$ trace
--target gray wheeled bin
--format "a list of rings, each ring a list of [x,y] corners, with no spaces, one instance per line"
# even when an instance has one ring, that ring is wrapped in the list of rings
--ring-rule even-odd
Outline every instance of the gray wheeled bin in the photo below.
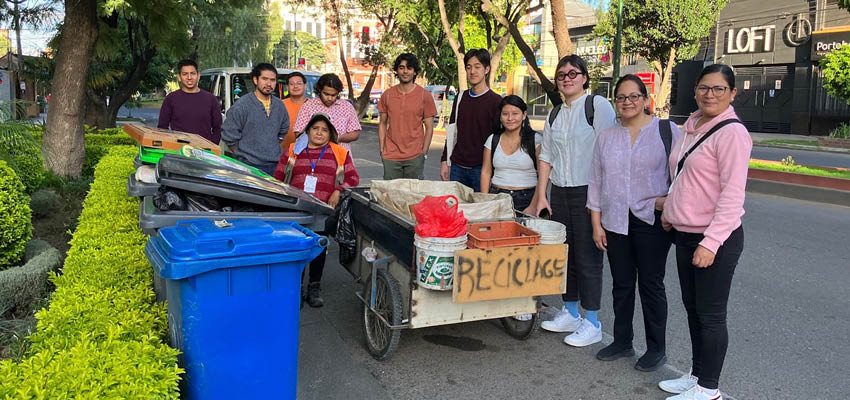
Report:
[[[135,178],[135,173],[131,173],[128,177],[127,182],[127,192],[128,196],[133,197],[138,197],[151,196],[155,195],[160,185],[155,183],[147,183],[139,181]]]
[[[183,210],[163,211],[154,206],[153,196],[146,196],[140,204],[140,226],[145,234],[152,234],[162,227],[175,225],[179,221],[199,219],[221,219],[258,218],[269,221],[293,221],[315,232],[324,232],[326,219],[333,214],[334,209],[316,198],[302,191],[277,181],[260,177],[253,174],[175,155],[165,155],[157,165],[157,180],[160,186],[191,192],[258,206],[262,211],[245,212],[231,211],[197,211]]]

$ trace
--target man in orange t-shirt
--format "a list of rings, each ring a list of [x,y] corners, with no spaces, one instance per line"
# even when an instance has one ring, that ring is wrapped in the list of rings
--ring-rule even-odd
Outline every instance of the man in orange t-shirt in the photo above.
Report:
[[[287,78],[288,92],[288,97],[283,100],[284,105],[292,122],[284,139],[281,143],[282,151],[287,152],[290,144],[295,141],[295,137],[293,129],[296,118],[301,107],[307,100],[305,94],[306,90],[306,78],[302,73],[297,71],[289,74]]]
[[[435,102],[431,94],[415,83],[415,79],[420,71],[419,60],[412,53],[403,53],[395,59],[393,69],[400,83],[392,87],[382,94],[378,104],[380,115],[378,134],[381,154],[384,168],[384,180],[404,178],[424,179],[424,161],[427,157],[433,133],[433,118],[437,113]]]

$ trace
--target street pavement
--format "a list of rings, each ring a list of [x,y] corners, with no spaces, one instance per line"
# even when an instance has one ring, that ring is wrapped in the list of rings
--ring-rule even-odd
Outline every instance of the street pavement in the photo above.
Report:
[[[681,301],[672,250],[668,259],[666,280],[669,312],[667,336],[668,364],[654,373],[641,373],[632,368],[635,358],[602,363],[594,358],[595,353],[612,340],[611,283],[606,260],[601,319],[605,336],[603,343],[579,349],[562,344],[563,335],[540,331],[524,342],[509,337],[497,321],[481,321],[447,326],[403,331],[399,348],[390,359],[380,362],[371,358],[365,349],[359,300],[353,294],[361,288],[338,263],[334,246],[330,252],[323,282],[324,308],[302,310],[299,399],[365,398],[376,399],[452,398],[537,399],[663,399],[667,396],[657,388],[657,381],[678,376],[689,368],[690,348],[685,314]],[[845,398],[850,349],[846,336],[850,329],[850,251],[846,234],[850,233],[850,208],[749,193],[744,217],[745,249],[735,275],[729,307],[729,349],[720,383],[726,399],[825,399]],[[382,176],[375,127],[365,125],[360,138],[353,146],[353,154],[364,185]],[[436,135],[426,165],[426,179],[438,179],[442,137]],[[645,348],[639,301],[635,318],[635,343],[639,356]],[[548,316],[561,304],[559,296],[549,296],[544,300],[553,307],[542,311]]]
[[[751,158],[756,159],[776,161],[781,161],[790,155],[796,164],[804,165],[828,167],[850,168],[850,153],[831,153],[808,150],[779,148],[758,146],[754,146],[751,154]]]

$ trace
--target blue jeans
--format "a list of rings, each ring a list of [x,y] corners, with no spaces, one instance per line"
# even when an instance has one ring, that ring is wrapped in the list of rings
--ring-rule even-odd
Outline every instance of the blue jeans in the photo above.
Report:
[[[470,167],[463,167],[453,163],[450,168],[450,180],[459,182],[471,188],[476,192],[480,192],[480,178],[482,166]]]

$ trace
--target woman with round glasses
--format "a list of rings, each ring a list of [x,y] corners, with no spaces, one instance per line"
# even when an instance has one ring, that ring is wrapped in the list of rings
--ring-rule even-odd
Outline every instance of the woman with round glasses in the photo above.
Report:
[[[687,312],[692,348],[692,367],[690,372],[679,378],[660,382],[660,389],[677,394],[667,400],[711,400],[722,399],[719,389],[719,379],[728,344],[727,320],[727,307],[732,278],[743,248],[744,236],[741,219],[744,213],[745,188],[752,142],[748,131],[739,120],[731,104],[736,94],[734,74],[730,67],[719,63],[705,67],[699,76],[695,95],[699,109],[684,124],[685,133],[674,145],[669,160],[672,182],[662,216],[665,229],[673,229],[679,278],[684,306]]]
[[[586,95],[590,83],[585,61],[575,54],[560,59],[556,69],[556,85],[564,100],[562,104],[555,106],[545,124],[538,166],[537,203],[533,210],[537,216],[545,209],[551,214],[552,219],[566,226],[568,247],[567,288],[562,297],[564,302],[563,309],[550,321],[543,321],[542,328],[554,332],[574,332],[563,339],[566,344],[577,347],[587,346],[602,341],[602,330],[597,314],[601,306],[602,276],[602,251],[597,248],[593,241],[590,215],[587,209],[588,177],[593,150],[598,134],[615,123],[615,114],[612,106],[604,97]],[[551,199],[544,196],[551,181]],[[586,312],[583,319],[579,313],[579,303]]]
[[[664,282],[666,261],[671,243],[668,235],[661,226],[661,216],[669,186],[668,150],[680,134],[676,124],[651,116],[648,109],[647,88],[638,76],[630,74],[620,78],[615,87],[615,103],[620,122],[602,132],[597,139],[589,174],[587,208],[591,210],[594,242],[599,249],[607,252],[613,280],[614,342],[597,353],[597,358],[606,362],[633,355],[633,322],[636,285],[640,294],[646,338],[646,353],[635,363],[635,368],[642,371],[654,371],[664,364],[666,357],[666,339],[667,303]]]

